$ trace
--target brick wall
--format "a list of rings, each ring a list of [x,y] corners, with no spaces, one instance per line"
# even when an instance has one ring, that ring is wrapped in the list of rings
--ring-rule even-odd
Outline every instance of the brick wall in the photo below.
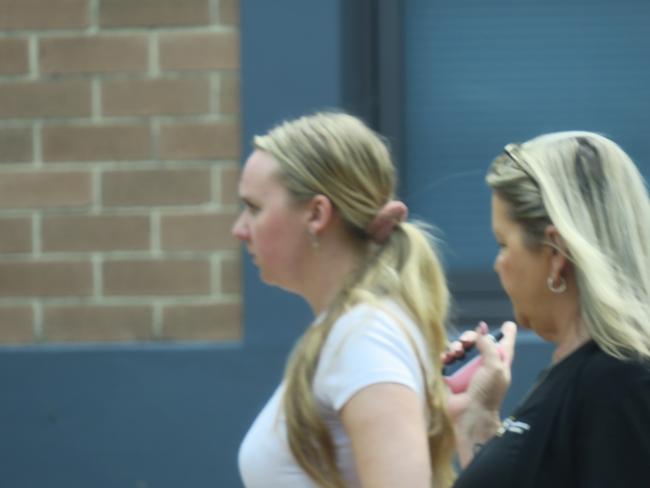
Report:
[[[239,0],[0,0],[0,344],[185,340],[238,340],[241,333],[239,248],[229,232],[237,211],[236,188],[240,142],[239,121]]]

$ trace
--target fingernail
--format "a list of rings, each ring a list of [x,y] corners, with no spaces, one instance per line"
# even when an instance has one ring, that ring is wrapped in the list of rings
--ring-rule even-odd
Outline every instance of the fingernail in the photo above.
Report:
[[[478,331],[483,335],[488,333],[489,329],[489,328],[486,322],[484,321],[480,321],[478,325]]]
[[[475,341],[473,340],[466,339],[466,340],[461,339],[461,343],[464,349],[467,350],[471,349],[474,345]]]

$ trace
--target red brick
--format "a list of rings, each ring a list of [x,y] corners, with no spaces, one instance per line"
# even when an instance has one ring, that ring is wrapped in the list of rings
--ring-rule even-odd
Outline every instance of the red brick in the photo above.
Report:
[[[235,74],[231,74],[229,75],[222,75],[221,80],[219,103],[219,112],[226,114],[240,114],[240,82],[239,77]]]
[[[77,215],[73,216],[62,216],[44,217],[42,223],[42,247],[44,252],[78,252],[130,250],[145,250],[150,248],[150,223],[148,217],[140,216],[120,216]]]
[[[88,206],[92,200],[91,178],[89,173],[83,172],[38,172],[13,173],[5,172],[0,179],[0,208],[4,209],[23,208],[62,208]]]
[[[235,216],[231,213],[213,213],[209,214],[163,215],[161,223],[161,247],[165,250],[171,251],[190,250],[205,250],[234,249],[238,247],[238,243],[230,232]]]
[[[164,308],[162,338],[167,340],[224,341],[241,340],[241,304],[214,304],[187,305],[169,306]]]
[[[239,202],[238,189],[240,171],[238,166],[234,165],[230,166],[223,166],[220,171],[220,203],[227,205],[236,204]]]
[[[101,0],[99,13],[101,26],[108,27],[143,26],[151,27],[162,26],[178,26],[205,25],[209,23],[209,0]]]
[[[21,262],[11,261],[9,262],[0,262],[0,296],[7,297],[68,296],[86,296],[92,294],[93,290],[92,273],[92,262]]]
[[[43,158],[46,162],[69,161],[110,161],[145,160],[150,158],[150,132],[148,127],[144,125],[118,125],[114,126],[47,126],[43,128]]]
[[[32,220],[28,217],[17,217],[15,218],[0,218],[0,253],[32,253]]]
[[[239,26],[240,14],[239,10],[240,8],[240,4],[239,0],[219,0],[219,23],[224,25]]]
[[[240,64],[239,53],[239,35],[235,32],[215,32],[213,33],[197,33],[167,34],[161,35],[159,51],[161,70],[193,70],[238,69]]]
[[[85,28],[89,23],[89,0],[1,0],[0,5],[0,30],[16,30],[20,29],[27,30],[64,29]]]
[[[175,295],[208,294],[211,288],[210,265],[209,260],[168,260],[136,261],[105,261],[103,269],[103,290],[105,294],[110,296],[121,295],[125,296],[138,295]]]
[[[231,294],[241,294],[241,283],[242,269],[241,260],[238,255],[237,259],[222,259],[221,264],[221,289],[222,293]]]
[[[146,206],[169,205],[195,205],[207,203],[211,200],[210,170],[205,169],[171,170],[161,169],[159,170],[118,171],[111,171],[104,173],[102,183],[103,204],[107,206]]]
[[[79,80],[69,80],[65,81],[29,82],[19,82],[0,84],[0,118],[88,116],[91,114],[91,90],[89,81]]]
[[[172,160],[213,159],[239,159],[239,128],[237,124],[228,122],[214,122],[216,123],[166,125],[161,128],[160,154],[162,159]]]
[[[24,74],[29,71],[28,56],[28,45],[26,39],[12,38],[0,39],[0,75],[11,75]]]
[[[27,162],[33,159],[32,128],[0,128],[0,162]]]
[[[48,306],[44,308],[43,325],[43,338],[48,341],[73,342],[116,342],[152,340],[152,309],[147,306],[117,306],[77,305],[79,306]]]
[[[33,315],[31,306],[2,306],[0,309],[0,343],[5,344],[22,344],[34,342]]]
[[[138,35],[118,36],[82,36],[42,39],[39,46],[39,54],[40,72],[50,74],[87,73],[118,72],[145,72],[148,68],[148,41],[146,37]]]
[[[146,80],[116,80],[103,82],[102,90],[103,114],[111,116],[136,115],[179,115],[208,113],[210,101],[210,87],[207,77],[198,79],[168,79]]]

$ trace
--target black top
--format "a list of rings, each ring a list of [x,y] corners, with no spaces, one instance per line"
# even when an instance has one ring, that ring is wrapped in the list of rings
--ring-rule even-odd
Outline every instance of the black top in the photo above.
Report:
[[[542,374],[540,382],[511,416],[503,422],[498,432],[479,452],[457,480],[454,488],[494,487],[503,488],[518,487],[588,488],[643,486],[650,486],[650,369],[637,362],[618,360],[606,354],[593,342],[588,342],[563,360]]]

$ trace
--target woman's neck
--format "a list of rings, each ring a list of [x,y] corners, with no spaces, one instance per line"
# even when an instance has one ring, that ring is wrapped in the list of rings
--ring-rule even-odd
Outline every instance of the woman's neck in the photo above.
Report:
[[[573,325],[568,327],[565,332],[563,337],[560,338],[560,340],[556,342],[556,347],[552,359],[552,363],[555,364],[559,362],[590,340],[590,336],[587,332],[585,327],[581,320],[577,320]]]
[[[358,253],[348,247],[342,247],[338,249],[327,249],[322,246],[318,257],[315,261],[311,275],[304,284],[304,291],[303,295],[310,305],[315,316],[319,314],[329,307],[345,284],[349,281],[351,274],[357,270],[361,259]]]

